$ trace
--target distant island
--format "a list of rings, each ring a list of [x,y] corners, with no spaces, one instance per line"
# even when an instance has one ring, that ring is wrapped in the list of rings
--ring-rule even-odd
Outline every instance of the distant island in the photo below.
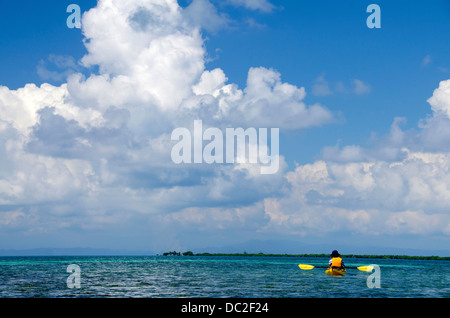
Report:
[[[41,249],[17,250],[4,250],[0,249],[0,257],[12,257],[17,256],[21,257],[34,256],[116,256],[144,256],[185,257],[208,256],[213,256],[218,257],[222,256],[251,257],[292,257],[329,258],[330,254],[300,254],[294,253],[290,254],[264,253],[247,253],[246,251],[239,253],[211,253],[205,252],[199,253],[195,253],[191,251],[182,252],[178,251],[171,251],[162,253],[162,254],[149,251],[141,251],[117,250],[93,248],[39,248]],[[342,258],[389,259],[422,260],[439,260],[450,261],[450,256],[416,256],[393,254],[375,254],[371,255],[365,254],[342,254]]]
[[[324,258],[328,258],[331,256],[328,254],[277,254],[255,253],[245,253],[247,252],[239,253],[193,253],[192,251],[182,252],[172,251],[163,253],[163,256],[225,256],[266,257],[299,257]],[[419,256],[397,255],[364,255],[350,254],[341,255],[342,258],[355,258],[378,259],[395,259],[418,260],[444,260],[449,261],[450,257],[430,256]]]

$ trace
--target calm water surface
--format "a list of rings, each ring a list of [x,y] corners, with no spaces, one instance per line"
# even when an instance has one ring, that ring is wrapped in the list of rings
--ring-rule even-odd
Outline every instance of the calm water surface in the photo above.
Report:
[[[41,297],[51,298],[64,297],[93,297],[97,298],[114,297],[152,297],[157,298],[202,297],[217,298],[228,297],[251,298],[295,298],[352,297],[403,298],[407,297],[428,298],[450,298],[450,261],[358,259],[345,259],[347,267],[374,264],[379,265],[381,270],[381,288],[368,288],[367,280],[371,273],[361,272],[355,269],[348,269],[348,275],[341,277],[326,276],[323,269],[316,268],[309,271],[301,271],[297,264],[326,265],[329,260],[324,258],[269,257],[178,257],[145,256],[141,257],[0,257],[0,298]],[[77,264],[81,270],[80,288],[68,288],[67,281],[69,274],[66,268],[71,264]]]

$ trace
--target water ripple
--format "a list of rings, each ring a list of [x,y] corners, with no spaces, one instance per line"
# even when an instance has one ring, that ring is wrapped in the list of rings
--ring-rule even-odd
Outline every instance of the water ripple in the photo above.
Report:
[[[348,266],[357,266],[378,263],[381,269],[381,288],[368,289],[367,282],[370,273],[349,270],[349,275],[342,277],[333,277],[325,275],[324,270],[319,268],[309,271],[301,271],[297,266],[300,262],[315,265],[326,265],[327,259],[257,257],[149,257],[16,257],[0,258],[0,297],[47,297],[137,297],[171,298],[186,297],[237,297],[241,298],[266,297],[292,298],[299,297],[449,297],[450,270],[447,261],[366,260],[362,259],[355,260],[353,264],[346,262]],[[77,264],[81,269],[81,288],[68,288],[66,281],[70,274],[66,270],[69,264]]]

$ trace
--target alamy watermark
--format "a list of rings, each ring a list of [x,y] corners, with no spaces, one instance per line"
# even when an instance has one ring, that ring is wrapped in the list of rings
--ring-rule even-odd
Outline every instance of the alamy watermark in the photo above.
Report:
[[[72,264],[68,266],[66,272],[71,273],[69,276],[66,281],[67,287],[71,289],[76,288],[81,288],[81,267],[75,264]]]
[[[373,271],[373,273],[367,277],[367,287],[370,288],[381,288],[381,271],[380,266],[376,265],[377,264],[373,264],[368,266],[371,267]]]
[[[368,17],[366,21],[366,23],[367,27],[371,29],[376,28],[381,28],[381,9],[379,5],[375,4],[371,4],[367,7],[366,11],[367,13],[371,13]]]
[[[66,11],[67,13],[71,13],[68,17],[66,21],[67,27],[72,29],[75,28],[81,28],[81,10],[79,5],[75,4],[70,4],[69,6],[68,4]]]
[[[81,10],[79,5],[75,4],[71,4],[67,6],[66,12],[70,14],[66,21],[67,27],[72,29],[75,28],[81,28]],[[376,28],[381,28],[381,9],[379,5],[375,4],[369,4],[366,10],[367,13],[372,13],[368,17],[366,21],[367,27],[371,29]]]
[[[178,141],[173,147],[171,153],[172,161],[177,164],[185,163],[190,164],[190,163],[199,164],[203,163],[212,164],[214,163],[219,164],[227,163],[228,164],[241,163],[260,164],[260,174],[274,174],[278,172],[279,168],[279,128],[270,128],[270,149],[268,146],[268,128],[262,128],[257,129],[252,127],[246,129],[240,128],[225,128],[225,136],[220,128],[210,127],[204,130],[202,120],[195,120],[192,135],[190,130],[186,128],[177,128],[173,130],[171,137],[171,141]],[[205,146],[203,144],[204,140],[208,142]]]

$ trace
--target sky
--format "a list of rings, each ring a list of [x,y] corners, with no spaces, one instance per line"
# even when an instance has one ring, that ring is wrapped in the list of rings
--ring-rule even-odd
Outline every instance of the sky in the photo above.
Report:
[[[65,248],[81,247],[155,251],[217,249],[228,245],[250,250],[250,242],[273,242],[270,252],[285,252],[284,242],[294,242],[300,254],[309,246],[317,246],[317,252],[385,251],[418,249],[431,253],[450,254],[450,1],[394,1],[158,0],[53,0],[49,1],[10,1],[1,4],[0,15],[0,244],[0,249]],[[279,128],[279,171],[269,175],[258,173],[260,163],[175,164],[171,158],[173,129],[193,126],[194,120],[202,120],[205,127]],[[69,4],[78,4],[81,10],[81,28],[68,28]],[[380,9],[380,28],[369,28],[367,7],[374,2]]]

